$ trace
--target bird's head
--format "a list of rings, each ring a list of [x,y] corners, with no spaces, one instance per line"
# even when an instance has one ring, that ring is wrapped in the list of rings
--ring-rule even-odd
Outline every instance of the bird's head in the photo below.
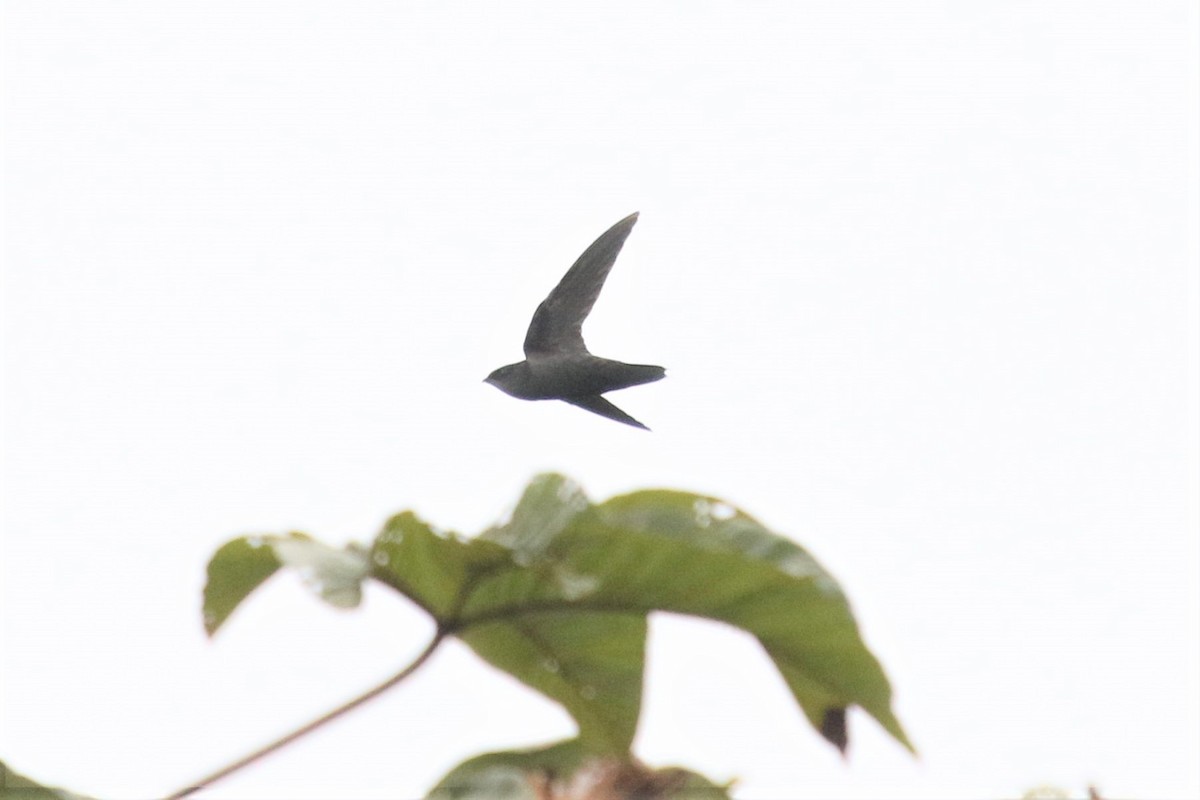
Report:
[[[523,384],[523,377],[525,373],[526,365],[523,361],[501,367],[495,370],[486,378],[484,382],[492,385],[507,393],[519,396],[520,388]]]
[[[518,365],[516,364],[510,364],[494,370],[484,380],[484,382],[490,384],[498,386],[503,385],[506,378],[514,374]]]

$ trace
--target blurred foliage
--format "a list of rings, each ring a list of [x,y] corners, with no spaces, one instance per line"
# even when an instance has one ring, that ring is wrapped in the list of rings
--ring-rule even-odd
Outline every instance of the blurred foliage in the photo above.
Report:
[[[0,761],[0,800],[89,800],[89,798],[60,789],[43,786],[11,770],[4,762]]]
[[[437,530],[409,511],[391,518],[369,548],[332,549],[301,534],[243,537],[221,547],[210,562],[204,596],[204,622],[209,635],[216,632],[240,603],[281,567],[296,568],[323,599],[341,608],[357,605],[362,580],[375,579],[407,597],[435,619],[440,636],[457,636],[486,661],[560,704],[578,724],[578,738],[547,749],[480,756],[456,768],[438,787],[445,797],[483,796],[469,786],[491,786],[491,796],[503,796],[494,782],[514,775],[568,787],[572,770],[622,763],[635,775],[660,775],[638,764],[629,753],[641,709],[648,613],[666,611],[725,622],[755,636],[784,679],[800,709],[818,734],[844,752],[849,742],[845,711],[860,706],[904,747],[913,749],[891,709],[891,689],[880,665],[862,641],[848,603],[836,580],[806,551],[720,499],[675,491],[641,491],[593,504],[568,478],[548,473],[532,480],[508,521],[471,539]],[[465,794],[453,794],[450,778],[463,782]],[[647,797],[671,797],[669,779],[661,792]],[[725,792],[705,780],[706,791]]]
[[[447,774],[429,794],[429,800],[607,800],[629,797],[650,800],[730,800],[729,785],[719,786],[700,775],[681,768],[651,769],[631,759],[587,758],[578,739],[536,749],[485,754],[466,761]]]

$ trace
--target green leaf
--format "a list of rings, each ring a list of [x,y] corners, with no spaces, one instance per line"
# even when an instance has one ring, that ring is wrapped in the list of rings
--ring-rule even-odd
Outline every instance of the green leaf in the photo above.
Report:
[[[375,576],[424,607],[446,632],[455,633],[483,659],[562,705],[578,723],[581,742],[593,752],[626,754],[635,733],[640,710],[646,629],[644,613],[594,613],[562,606],[589,593],[593,580],[570,571],[549,555],[551,545],[577,512],[589,506],[577,488],[555,475],[535,480],[525,493],[510,522],[470,542],[438,533],[407,511],[387,523],[374,545]],[[470,627],[462,624],[463,606],[469,603],[473,611]],[[557,604],[551,613],[537,613],[537,603]],[[488,619],[489,611],[503,612]]]
[[[512,620],[476,624],[462,629],[458,636],[485,660],[561,704],[577,722],[581,741],[590,752],[624,755],[629,751],[640,712],[647,627],[644,615],[578,612],[574,613],[537,613],[515,616]]]
[[[297,570],[308,587],[329,604],[339,608],[346,609],[358,606],[362,596],[361,584],[370,572],[370,560],[366,551],[359,545],[351,544],[340,550],[304,537],[292,536],[283,538],[271,538],[270,543],[276,557],[283,566]]]
[[[47,787],[37,783],[30,779],[13,771],[4,763],[0,761],[0,800],[89,800],[85,796],[76,794],[63,789]]]
[[[562,537],[591,506],[577,485],[559,475],[541,475],[530,482],[508,523],[483,534],[483,539],[505,545],[513,551],[513,567],[482,576],[465,598],[456,621],[460,637],[487,661],[561,704],[579,725],[579,742],[590,752],[624,755],[629,752],[640,713],[647,628],[645,613],[620,608],[595,611],[571,605],[595,590],[596,579],[572,570],[558,548]]]
[[[678,768],[651,769],[635,761],[591,756],[576,739],[537,749],[491,753],[472,758],[451,770],[427,795],[427,800],[539,800],[552,795],[558,797],[642,797],[657,800],[730,800],[729,785],[721,786],[699,774]]]
[[[343,549],[333,548],[315,541],[304,534],[294,532],[284,536],[247,536],[230,541],[217,550],[207,567],[208,578],[204,591],[203,612],[206,631],[211,637],[244,599],[281,567],[290,567],[298,572],[310,589],[328,603],[338,608],[352,608],[361,601],[361,583],[369,573],[370,562],[367,553],[359,546],[353,544]]]
[[[845,709],[858,704],[873,716],[904,746],[912,748],[890,709],[890,688],[881,667],[863,643],[845,597],[833,577],[803,548],[765,528],[751,517],[714,498],[673,491],[638,492],[592,507],[582,506],[566,480],[556,476],[543,476],[534,481],[519,507],[521,522],[537,532],[529,535],[513,528],[519,517],[500,530],[510,542],[537,542],[525,552],[542,554],[524,570],[499,573],[482,580],[464,601],[458,625],[466,631],[475,623],[515,618],[545,620],[591,612],[638,617],[656,610],[699,616],[732,624],[758,637],[814,729],[840,749],[846,748]],[[529,653],[498,665],[567,706],[577,721],[603,713],[579,708],[578,685],[572,698],[548,691],[544,677],[531,672],[536,662]],[[562,590],[564,574],[577,589],[572,595]]]
[[[640,713],[647,614],[666,610],[726,622],[757,636],[814,729],[843,752],[847,745],[846,710],[861,706],[905,747],[912,748],[891,710],[891,689],[881,667],[863,642],[845,596],[835,580],[807,551],[719,499],[675,491],[643,491],[591,505],[577,486],[559,475],[543,475],[532,481],[508,521],[471,540],[437,531],[408,511],[391,518],[374,542],[369,559],[372,576],[409,597],[434,617],[442,634],[456,635],[490,663],[564,706],[580,726],[577,746],[590,755],[627,756]],[[246,539],[222,547],[211,563],[204,611],[211,633],[237,604],[278,567],[280,547],[254,548]],[[320,549],[286,544],[281,551],[298,551],[307,558]],[[353,579],[355,571],[338,550],[338,562]]]
[[[488,753],[471,758],[452,769],[427,795],[427,800],[541,800],[536,790],[534,781],[539,774],[551,777],[573,775],[584,760],[584,749],[577,738],[543,747],[525,750]]]
[[[572,522],[576,516],[590,508],[590,503],[578,485],[563,476],[555,474],[542,474],[534,478],[527,487],[507,523],[487,531],[479,537],[504,545],[513,551],[518,562],[528,563],[535,559],[548,555],[557,538]]]
[[[463,600],[472,585],[481,575],[516,567],[510,549],[482,539],[464,540],[451,534],[441,535],[411,512],[404,512],[390,518],[372,546],[373,576],[405,595],[444,625],[454,619]]]
[[[246,597],[274,573],[281,566],[272,548],[268,544],[268,539],[274,537],[250,536],[232,540],[218,549],[209,562],[207,569],[207,580],[203,594],[203,616],[206,633],[211,637]]]
[[[645,491],[611,499],[597,508],[608,530],[580,530],[570,546],[582,561],[607,562],[609,571],[622,573],[623,592],[654,598],[654,607],[728,622],[757,636],[814,728],[843,751],[847,744],[843,710],[856,704],[864,709],[907,749],[914,749],[891,710],[891,688],[880,665],[863,642],[845,595],[830,574],[805,549],[765,528],[750,516],[714,498],[671,491]],[[625,536],[658,539],[651,545]],[[579,563],[575,568],[592,575],[592,568]],[[659,567],[651,571],[645,565],[652,558]],[[672,553],[684,542],[689,552]],[[623,548],[613,538],[620,534]]]

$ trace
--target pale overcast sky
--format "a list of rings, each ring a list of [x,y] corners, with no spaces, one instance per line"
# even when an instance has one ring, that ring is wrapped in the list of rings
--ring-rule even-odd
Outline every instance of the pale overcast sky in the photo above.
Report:
[[[915,761],[863,714],[852,715],[848,761],[814,735],[753,641],[717,624],[655,617],[638,754],[653,764],[682,763],[720,780],[737,776],[743,799],[1012,797],[1042,783],[1117,797],[1190,798],[1200,794],[1200,605],[1198,601],[1197,12],[1194,2],[472,2],[40,2],[4,3],[4,442],[0,758],[33,777],[104,798],[144,798],[176,788],[348,698],[391,672],[424,645],[429,624],[401,598],[374,587],[359,611],[341,614],[311,599],[290,575],[268,584],[211,643],[203,635],[198,601],[207,557],[233,535],[301,529],[331,543],[370,539],[389,514],[408,507],[440,526],[473,533],[501,517],[537,471],[564,471],[597,498],[659,485],[721,495],[812,550],[841,581],[896,690],[896,710],[922,755]],[[392,694],[207,793],[210,798],[414,798],[463,757],[571,735],[567,715],[455,644]],[[642,215],[584,332],[597,354],[668,367],[668,379],[612,398],[655,431],[649,435],[559,403],[522,403],[481,382],[493,368],[518,359],[530,314],[586,244],[632,210]]]

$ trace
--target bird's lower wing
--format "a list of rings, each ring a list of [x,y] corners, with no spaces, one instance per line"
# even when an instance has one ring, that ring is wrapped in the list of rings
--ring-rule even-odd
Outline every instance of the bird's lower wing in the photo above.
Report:
[[[649,431],[650,429],[620,409],[599,394],[594,396],[568,397],[561,398],[566,402],[610,419],[638,428]]]

